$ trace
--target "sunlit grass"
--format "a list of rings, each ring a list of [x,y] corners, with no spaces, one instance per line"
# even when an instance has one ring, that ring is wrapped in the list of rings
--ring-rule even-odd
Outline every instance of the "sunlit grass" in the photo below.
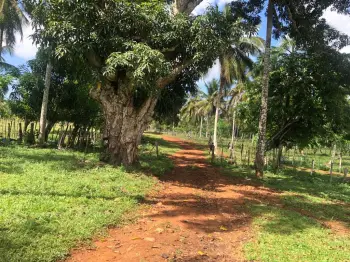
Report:
[[[122,167],[116,168],[99,162],[97,154],[90,153],[86,155],[75,151],[60,151],[52,149],[35,149],[18,146],[0,147],[0,261],[8,262],[15,261],[53,261],[64,258],[71,248],[82,242],[90,240],[95,234],[103,232],[108,225],[119,225],[123,220],[124,215],[136,208],[147,192],[154,188],[156,181],[153,176],[145,175],[149,173],[161,175],[172,167],[172,162],[165,155],[178,149],[154,136],[151,143],[157,140],[160,145],[160,155],[157,159],[156,154],[144,152],[140,154],[140,167],[131,171]]]
[[[343,261],[349,261],[350,238],[345,236],[339,236],[332,233],[330,229],[326,229],[316,221],[299,213],[294,211],[284,210],[276,207],[260,205],[261,206],[251,206],[251,210],[254,217],[253,230],[255,233],[255,239],[246,245],[245,251],[249,261],[281,261],[286,262],[305,261],[332,261],[336,262]]]
[[[292,168],[285,168],[276,173],[269,171],[265,172],[264,180],[257,180],[251,167],[241,165],[237,166],[217,160],[213,164],[221,168],[222,173],[231,176],[247,179],[253,183],[272,188],[278,192],[280,205],[275,206],[275,202],[258,205],[254,202],[248,202],[247,205],[253,217],[253,227],[254,239],[246,244],[245,253],[248,261],[331,261],[350,261],[349,251],[350,247],[350,237],[349,233],[350,227],[350,184],[342,183],[341,177],[334,177],[331,183],[329,175],[299,171]],[[341,225],[341,235],[325,226],[325,222],[334,222]]]

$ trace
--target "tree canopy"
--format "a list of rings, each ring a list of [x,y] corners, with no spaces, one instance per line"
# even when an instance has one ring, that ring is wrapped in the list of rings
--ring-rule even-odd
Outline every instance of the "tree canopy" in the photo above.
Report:
[[[281,144],[285,145],[289,144],[293,145],[297,144],[304,147],[316,136],[327,136],[328,132],[340,135],[349,130],[350,117],[350,106],[348,98],[350,94],[350,73],[349,75],[350,62],[349,55],[340,53],[330,48],[322,52],[313,53],[311,52],[297,51],[290,53],[284,53],[276,52],[273,57],[272,69],[270,75],[269,106],[267,128],[268,132],[267,136],[268,140],[268,144],[270,148],[276,148]],[[258,75],[257,79],[248,85],[247,94],[248,99],[241,104],[241,118],[245,119],[248,129],[255,130],[257,125],[256,118],[259,109],[257,105],[260,96],[259,89],[261,79]]]

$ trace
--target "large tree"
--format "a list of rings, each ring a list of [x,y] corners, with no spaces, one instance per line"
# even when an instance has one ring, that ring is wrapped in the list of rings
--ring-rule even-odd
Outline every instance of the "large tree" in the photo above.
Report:
[[[256,174],[259,178],[263,176],[264,159],[266,139],[266,129],[268,106],[268,90],[270,71],[270,57],[271,39],[273,34],[277,38],[286,33],[296,40],[297,45],[307,48],[317,49],[326,45],[332,45],[337,48],[341,48],[349,42],[348,37],[339,33],[328,25],[325,20],[321,18],[325,9],[332,6],[335,11],[350,14],[350,0],[326,0],[310,1],[306,0],[298,1],[270,0],[238,0],[231,4],[236,14],[243,14],[245,20],[249,23],[257,24],[261,20],[259,15],[266,4],[267,8],[267,19],[266,38],[264,62],[264,72],[262,84],[262,90],[260,116],[259,125],[259,135],[255,160]]]
[[[218,45],[232,35],[232,29],[236,33],[237,39],[242,33],[241,27],[234,28],[215,10],[211,10],[207,15],[195,18],[191,18],[185,15],[173,15],[165,5],[159,1],[148,1],[80,0],[72,2],[68,1],[51,0],[43,2],[48,3],[47,26],[37,34],[43,42],[54,40],[57,45],[56,51],[57,55],[70,57],[75,63],[80,60],[85,67],[89,64],[94,70],[98,82],[90,93],[102,106],[105,120],[104,139],[108,142],[106,160],[115,165],[123,164],[129,165],[137,161],[137,147],[140,142],[142,134],[150,122],[161,91],[165,89],[179,88],[186,89],[193,88],[202,73],[206,72],[218,55]]]

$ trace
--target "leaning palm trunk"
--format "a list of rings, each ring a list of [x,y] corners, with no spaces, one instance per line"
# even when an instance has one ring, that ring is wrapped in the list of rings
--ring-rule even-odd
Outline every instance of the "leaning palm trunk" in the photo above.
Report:
[[[49,92],[51,79],[52,67],[51,61],[49,60],[48,64],[47,62],[45,81],[45,86],[42,103],[40,119],[39,141],[40,146],[41,145],[44,144],[45,140],[45,133],[47,117],[47,111],[49,96]]]
[[[264,160],[265,149],[266,131],[267,118],[268,106],[268,92],[269,84],[270,62],[270,54],[272,31],[273,9],[273,0],[269,0],[267,16],[267,26],[266,39],[264,61],[264,70],[262,90],[261,101],[261,106],[259,124],[259,134],[257,146],[256,157],[255,161],[256,173],[256,177],[263,178]]]

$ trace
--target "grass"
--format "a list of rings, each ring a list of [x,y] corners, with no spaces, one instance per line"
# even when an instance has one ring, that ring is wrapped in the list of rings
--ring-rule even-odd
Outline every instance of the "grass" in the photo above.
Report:
[[[350,184],[341,183],[341,177],[334,177],[331,184],[329,176],[319,173],[315,173],[311,176],[309,172],[288,168],[283,169],[276,173],[267,171],[263,180],[256,180],[252,168],[244,166],[234,166],[225,162],[216,161],[214,165],[222,167],[223,174],[236,177],[247,178],[254,182],[278,191],[281,205],[269,204],[257,204],[251,201],[247,205],[253,217],[253,225],[254,239],[248,243],[245,248],[246,260],[251,261],[328,261],[350,261],[349,251],[350,247]],[[340,223],[343,234],[336,233],[324,225],[329,222]]]
[[[104,233],[107,226],[119,224],[125,220],[125,214],[135,210],[145,195],[155,186],[156,180],[151,176],[145,175],[149,173],[160,175],[172,167],[171,161],[165,155],[178,149],[154,136],[148,136],[147,139],[152,143],[159,141],[161,154],[158,159],[155,154],[143,152],[140,156],[140,168],[127,171],[124,167],[116,168],[99,163],[97,155],[92,153],[85,156],[81,152],[69,151],[60,151],[52,149],[35,149],[18,146],[0,147],[0,261],[8,262],[17,261],[52,261],[63,259],[73,246],[89,242],[94,235]]]
[[[254,182],[279,191],[279,201],[281,205],[269,204],[257,204],[253,202],[246,203],[253,217],[253,228],[254,236],[253,240],[247,243],[244,249],[247,261],[279,261],[283,262],[306,261],[332,261],[336,262],[343,261],[350,261],[349,251],[350,247],[350,184],[341,183],[341,177],[334,176],[331,184],[329,175],[319,172],[312,175],[309,172],[287,167],[276,173],[267,171],[263,180],[256,180],[252,169],[246,166],[246,156],[244,152],[242,162],[240,158],[240,146],[243,142],[244,148],[249,148],[250,141],[243,140],[236,143],[235,153],[237,158],[238,166],[234,166],[218,158],[213,164],[222,168],[223,173],[227,175],[249,179]],[[312,159],[315,159],[316,170],[330,170],[325,164],[330,160],[330,156],[319,153],[315,155],[305,153],[305,157],[296,154],[294,164],[300,167],[310,167]],[[341,226],[338,233],[324,225],[331,222]],[[343,156],[343,167],[350,167],[350,156]],[[205,139],[191,139],[203,145],[208,143]],[[220,148],[223,147],[225,154],[230,154],[226,148],[226,142],[221,143]],[[292,156],[285,156],[285,161],[291,165]],[[334,171],[338,171],[338,159],[334,165]],[[254,157],[251,155],[251,165]]]
[[[171,143],[162,139],[159,139],[159,135],[150,133],[144,135],[141,148],[140,147],[141,156],[140,154],[141,165],[144,170],[149,170],[153,174],[158,176],[164,174],[165,171],[173,168],[173,162],[167,157],[173,154],[179,150],[180,150],[180,146],[176,144]],[[158,145],[159,151],[159,158],[156,157],[156,149],[155,145],[157,141]]]
[[[350,241],[349,237],[339,236],[332,233],[330,229],[326,229],[313,219],[302,215],[297,212],[291,211],[269,206],[258,205],[250,207],[255,218],[253,224],[253,229],[256,234],[256,239],[246,245],[245,250],[248,261],[281,261],[285,262],[304,261],[333,261],[337,262],[342,261],[349,261],[349,253]]]

